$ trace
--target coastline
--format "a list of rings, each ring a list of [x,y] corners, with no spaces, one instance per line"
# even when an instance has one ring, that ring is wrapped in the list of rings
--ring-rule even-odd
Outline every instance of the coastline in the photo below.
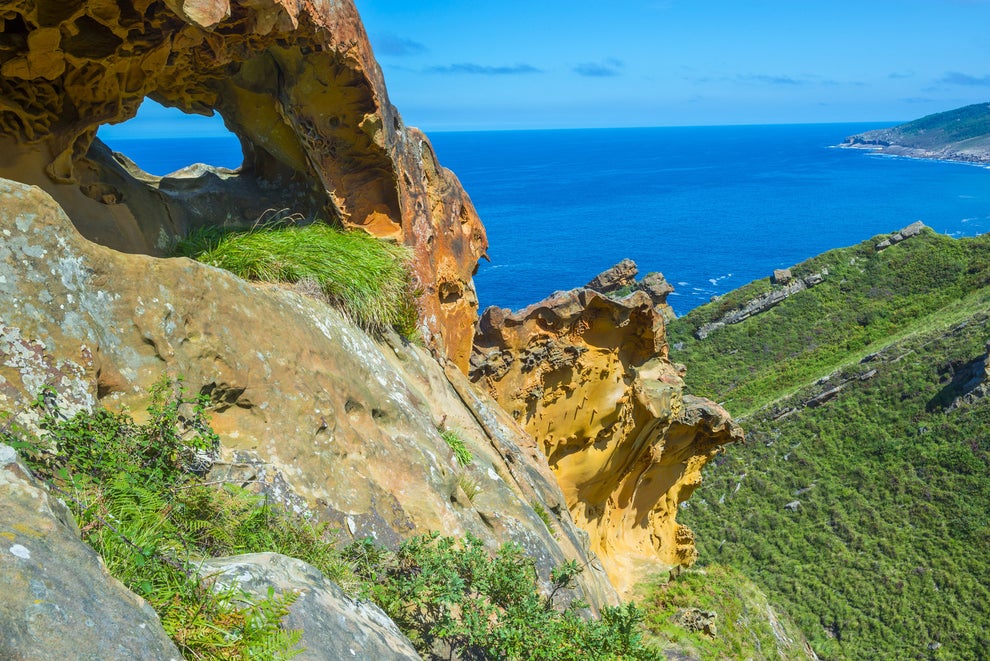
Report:
[[[951,162],[984,167],[990,166],[990,150],[981,150],[977,152],[955,151],[948,148],[936,150],[931,150],[890,143],[885,144],[881,143],[863,141],[853,137],[835,146],[845,149],[855,149],[867,151],[882,155],[923,160]]]

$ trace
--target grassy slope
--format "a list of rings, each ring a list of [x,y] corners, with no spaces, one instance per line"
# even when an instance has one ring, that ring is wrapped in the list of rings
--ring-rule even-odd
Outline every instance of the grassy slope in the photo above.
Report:
[[[688,387],[725,401],[747,429],[749,444],[732,450],[711,468],[682,519],[697,532],[702,560],[739,568],[788,610],[824,658],[986,658],[990,647],[990,519],[990,404],[987,400],[946,413],[943,405],[955,395],[951,371],[985,354],[990,306],[990,236],[957,241],[930,232],[875,254],[871,242],[824,254],[794,269],[798,275],[829,269],[827,281],[746,322],[717,330],[704,341],[694,340],[691,330],[771,286],[760,280],[671,324],[671,343],[684,342],[672,357],[689,365]],[[841,380],[877,368],[874,378],[850,381],[834,400],[774,421],[774,415]],[[861,358],[875,352],[881,357],[860,365]],[[802,501],[796,512],[784,508],[793,500]],[[828,385],[814,382],[837,371]]]
[[[640,605],[646,614],[646,626],[651,642],[664,652],[668,659],[768,659],[799,660],[808,658],[805,637],[787,614],[770,604],[765,594],[749,579],[734,569],[724,566],[709,566],[701,570],[691,570],[668,582],[660,578],[643,585]],[[716,613],[717,636],[712,637],[701,632],[689,631],[675,622],[676,614],[684,608],[695,608]]]

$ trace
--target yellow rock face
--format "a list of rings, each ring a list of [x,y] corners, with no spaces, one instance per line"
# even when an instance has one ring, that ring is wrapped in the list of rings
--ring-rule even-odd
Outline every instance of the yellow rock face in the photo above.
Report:
[[[722,445],[743,439],[741,431],[718,404],[683,393],[682,369],[668,361],[662,313],[642,291],[618,302],[587,288],[558,294],[514,314],[492,307],[481,316],[470,378],[489,392],[542,446],[576,522],[591,535],[591,547],[600,556],[613,583],[621,592],[628,590],[646,569],[693,563],[696,554],[692,532],[676,522],[677,508],[700,483],[702,466],[719,452]]]
[[[121,251],[160,255],[174,238],[202,225],[250,225],[268,209],[281,209],[334,222],[407,244],[416,254],[413,267],[425,337],[436,350],[466,370],[478,305],[470,275],[487,248],[484,228],[456,178],[438,164],[428,140],[418,130],[406,128],[390,101],[353,1],[281,0],[121,0],[0,0],[0,177],[40,186],[56,199],[85,237]],[[130,120],[146,97],[188,113],[222,116],[228,129],[240,139],[246,160],[238,172],[199,171],[168,178],[151,177],[110,154],[94,137],[99,126]]]

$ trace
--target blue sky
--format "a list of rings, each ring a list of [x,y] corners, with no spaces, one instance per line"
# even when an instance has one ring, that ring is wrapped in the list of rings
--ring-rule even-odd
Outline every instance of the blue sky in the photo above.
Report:
[[[384,73],[391,99],[408,123],[429,131],[504,129],[882,121],[897,122],[990,99],[990,0],[644,0],[603,2],[583,0],[355,0]],[[218,117],[210,124],[177,123],[149,102],[141,111],[141,122],[100,132],[121,137],[137,132],[216,133],[223,129]]]
[[[356,0],[385,75],[391,97],[408,123],[430,130],[738,124],[908,120],[935,112],[990,99],[990,0],[641,0],[637,1],[537,0],[463,1],[439,0]]]

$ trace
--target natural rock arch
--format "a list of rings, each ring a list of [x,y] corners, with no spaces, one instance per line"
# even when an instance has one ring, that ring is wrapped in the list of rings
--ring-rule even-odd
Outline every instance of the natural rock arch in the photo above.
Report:
[[[290,0],[8,0],[0,3],[0,176],[40,186],[55,197],[85,236],[123,251],[161,254],[165,244],[199,224],[243,224],[269,208],[285,208],[403,242],[415,250],[414,276],[423,293],[419,302],[428,342],[466,369],[477,306],[471,275],[487,247],[484,230],[469,199],[452,173],[440,167],[424,134],[404,126],[389,97],[352,1]],[[131,119],[145,96],[188,113],[219,113],[242,144],[246,162],[235,175],[206,169],[182,178],[148,178],[95,139],[99,125]]]

